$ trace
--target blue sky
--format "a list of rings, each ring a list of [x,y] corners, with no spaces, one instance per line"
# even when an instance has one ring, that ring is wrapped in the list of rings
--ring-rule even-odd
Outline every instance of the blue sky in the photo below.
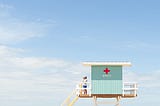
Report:
[[[1,57],[0,66],[0,99],[2,106],[21,106],[19,105],[28,106],[52,106],[50,105],[58,106],[72,90],[76,84],[81,78],[85,74],[89,75],[89,68],[83,67],[80,62],[87,61],[131,61],[133,65],[131,68],[127,68],[125,72],[125,79],[128,80],[136,81],[140,84],[139,94],[139,98],[121,102],[125,106],[132,103],[133,106],[137,106],[144,105],[148,106],[153,103],[155,105],[160,102],[157,100],[160,87],[158,80],[160,80],[160,67],[158,64],[160,60],[159,56],[160,52],[160,41],[159,43],[160,35],[160,9],[158,0],[141,0],[127,1],[129,0],[114,1],[100,0],[102,1],[88,0],[75,1],[71,0],[66,1],[44,0],[25,1],[15,0],[14,1],[8,0],[0,0],[0,59]],[[81,101],[75,105],[79,106],[83,104],[89,105],[87,101]],[[55,97],[60,94],[59,98]],[[65,91],[65,87],[69,88]]]

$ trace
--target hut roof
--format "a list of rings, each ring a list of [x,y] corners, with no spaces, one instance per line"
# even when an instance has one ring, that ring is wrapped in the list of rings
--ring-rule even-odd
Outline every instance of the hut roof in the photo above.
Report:
[[[92,62],[94,61],[90,62],[83,62],[82,64],[86,66],[96,66],[103,65],[116,66],[131,66],[131,62],[123,61],[113,61],[115,62],[111,61],[103,61],[105,62],[96,61]]]

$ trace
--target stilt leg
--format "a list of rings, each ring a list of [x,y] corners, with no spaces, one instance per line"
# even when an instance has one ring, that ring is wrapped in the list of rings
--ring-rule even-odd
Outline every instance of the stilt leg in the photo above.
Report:
[[[119,96],[115,99],[117,99],[116,105],[114,106],[120,106],[120,103],[119,102],[121,98],[121,96]]]
[[[97,106],[97,100],[96,96],[93,96],[94,102],[94,106]]]

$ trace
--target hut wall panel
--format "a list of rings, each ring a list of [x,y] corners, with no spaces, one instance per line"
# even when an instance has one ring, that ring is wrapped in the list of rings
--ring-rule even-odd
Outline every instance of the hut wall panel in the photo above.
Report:
[[[92,92],[91,90],[92,94],[122,94],[122,80],[92,80]]]

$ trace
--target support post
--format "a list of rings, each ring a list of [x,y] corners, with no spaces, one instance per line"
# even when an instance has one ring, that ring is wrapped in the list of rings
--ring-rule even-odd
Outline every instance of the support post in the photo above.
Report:
[[[97,100],[96,96],[93,96],[94,104],[94,106],[97,106]]]
[[[119,104],[121,97],[122,96],[118,96],[116,99],[117,101],[115,106],[120,106],[120,102]]]

